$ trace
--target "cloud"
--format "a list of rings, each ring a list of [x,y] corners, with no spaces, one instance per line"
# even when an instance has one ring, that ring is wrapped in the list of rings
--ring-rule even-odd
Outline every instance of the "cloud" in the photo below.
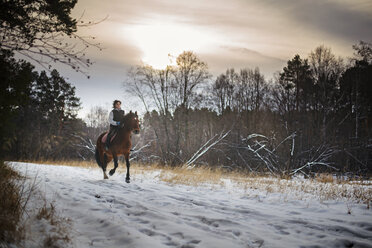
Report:
[[[208,41],[208,48],[197,52],[201,59],[207,62],[211,73],[215,76],[225,72],[226,68],[253,68],[258,66],[268,79],[274,72],[283,68],[287,60],[298,54],[305,58],[316,46],[323,44],[331,47],[336,54],[346,57],[353,55],[351,46],[361,40],[372,42],[372,1],[368,0],[263,0],[212,0],[208,1],[192,0],[112,0],[108,1],[96,0],[79,0],[77,5],[73,12],[74,16],[78,17],[84,12],[84,20],[100,20],[109,15],[107,20],[80,33],[96,36],[106,49],[102,52],[92,51],[88,55],[97,63],[91,68],[92,80],[84,80],[79,76],[72,76],[84,103],[89,106],[95,104],[97,100],[109,102],[122,92],[122,82],[125,76],[126,68],[140,63],[144,56],[144,52],[134,40],[127,28],[135,29],[140,26],[149,25],[157,21],[157,23],[168,22],[175,26],[179,23],[183,26],[214,35],[216,42]],[[194,40],[202,36],[195,35]]]
[[[318,45],[323,44],[334,47],[341,55],[350,54],[351,45],[361,40],[372,41],[372,35],[370,29],[372,22],[372,1],[360,0],[349,1],[343,0],[316,0],[312,1],[304,0],[234,0],[227,2],[223,0],[206,1],[192,0],[187,1],[165,0],[119,0],[110,2],[95,0],[79,0],[77,14],[85,9],[87,14],[91,17],[102,17],[109,15],[108,21],[112,26],[101,24],[104,28],[100,29],[105,32],[112,30],[111,34],[103,38],[104,41],[110,43],[113,37],[120,32],[120,26],[148,24],[158,18],[164,17],[165,20],[190,25],[196,28],[205,28],[228,38],[232,44],[225,44],[244,47],[263,53],[287,59],[297,53],[304,54],[309,52]],[[123,41],[123,45],[128,41]]]
[[[372,1],[359,0],[349,1],[312,0],[314,1],[302,0],[293,1],[291,0],[283,0],[279,1],[271,0],[265,0],[260,2],[268,8],[280,14],[284,18],[289,18],[293,23],[293,25],[298,25],[306,29],[310,32],[314,30],[320,31],[331,36],[342,39],[346,39],[352,43],[361,39],[372,40],[372,32],[370,31],[372,26]]]
[[[238,70],[245,68],[249,68],[254,69],[255,67],[259,67],[261,71],[267,78],[271,78],[274,73],[282,68],[286,65],[286,60],[281,59],[265,55],[253,50],[242,47],[236,47],[222,46],[218,52],[207,54],[201,54],[200,57],[208,62],[209,69],[214,76],[218,76],[220,74],[225,72],[229,68],[234,68]]]

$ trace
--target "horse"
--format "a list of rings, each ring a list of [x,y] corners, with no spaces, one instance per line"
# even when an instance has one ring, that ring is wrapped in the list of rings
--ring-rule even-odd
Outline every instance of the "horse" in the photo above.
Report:
[[[99,167],[102,168],[103,172],[104,179],[108,179],[106,172],[106,168],[108,163],[114,160],[114,168],[109,171],[109,175],[112,176],[115,172],[118,166],[118,156],[124,155],[126,162],[126,167],[127,169],[125,182],[130,183],[130,172],[129,174],[130,165],[129,158],[132,145],[131,141],[132,133],[139,134],[140,130],[139,119],[138,120],[137,110],[134,114],[131,110],[129,113],[124,116],[120,123],[122,123],[112,141],[108,150],[105,149],[105,143],[103,143],[102,139],[108,132],[100,134],[97,140],[96,145],[95,155],[96,161]]]

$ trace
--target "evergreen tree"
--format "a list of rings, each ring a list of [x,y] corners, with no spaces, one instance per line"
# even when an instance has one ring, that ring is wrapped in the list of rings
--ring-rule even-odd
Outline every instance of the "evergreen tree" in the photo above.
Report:
[[[54,158],[62,155],[64,150],[66,150],[69,146],[75,142],[75,138],[71,134],[78,132],[79,128],[75,129],[73,128],[76,124],[77,126],[82,125],[76,122],[76,118],[77,112],[80,106],[80,100],[75,95],[75,88],[62,77],[59,74],[56,70],[53,70],[49,78],[45,71],[41,72],[36,81],[35,90],[35,95],[38,109],[42,115],[40,120],[41,124],[40,128],[43,130],[43,138],[41,144],[45,154]]]
[[[294,89],[295,97],[295,110],[299,111],[302,106],[306,111],[307,101],[311,95],[312,87],[311,74],[310,67],[307,60],[302,60],[299,55],[295,55],[295,57],[287,62],[287,66],[283,68],[283,71],[280,75],[281,82],[284,88],[288,90]]]
[[[17,130],[19,129],[19,121],[27,121],[19,117],[24,113],[27,113],[27,106],[32,103],[32,89],[33,83],[37,75],[33,70],[34,67],[29,63],[24,61],[18,61],[13,58],[11,52],[4,50],[0,50],[0,113],[0,141],[1,145],[0,150],[0,157],[3,157],[10,152],[17,140],[16,137]]]

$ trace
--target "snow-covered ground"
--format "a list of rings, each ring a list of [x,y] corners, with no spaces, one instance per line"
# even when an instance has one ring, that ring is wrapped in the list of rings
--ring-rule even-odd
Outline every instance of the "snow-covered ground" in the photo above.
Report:
[[[226,182],[222,185],[190,186],[169,184],[160,180],[156,171],[132,175],[130,184],[125,183],[125,174],[118,173],[104,181],[101,170],[75,167],[12,162],[11,166],[31,179],[37,178],[37,188],[45,194],[47,200],[54,203],[58,215],[71,219],[70,235],[73,247],[214,247],[372,247],[372,209],[367,209],[366,205],[338,200],[319,201],[309,196],[298,197],[298,193],[269,193],[258,190],[243,189],[233,182]]]

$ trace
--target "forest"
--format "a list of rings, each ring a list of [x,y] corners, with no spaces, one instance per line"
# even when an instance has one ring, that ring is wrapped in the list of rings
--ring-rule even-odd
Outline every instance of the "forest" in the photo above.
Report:
[[[156,163],[168,166],[186,165],[191,167],[205,165],[255,173],[267,173],[285,175],[300,173],[307,175],[320,172],[347,173],[362,175],[371,175],[371,127],[367,124],[371,121],[372,91],[372,48],[370,43],[361,42],[353,46],[355,51],[354,58],[347,62],[333,54],[331,48],[319,46],[305,59],[296,54],[282,70],[274,75],[273,79],[267,80],[258,68],[230,69],[214,78],[209,72],[207,64],[191,51],[186,51],[177,57],[176,65],[159,70],[147,65],[135,66],[128,73],[129,81],[123,83],[126,90],[134,94],[147,111],[142,118],[141,135],[132,137],[136,148],[131,158],[142,163]],[[55,160],[92,160],[97,136],[108,129],[107,118],[109,110],[99,106],[93,107],[84,120],[77,118],[81,103],[75,92],[75,88],[56,71],[38,73],[29,62],[15,59],[9,51],[1,50],[1,75],[2,79],[1,100],[1,156],[7,159],[24,160],[50,159]]]
[[[185,51],[177,56],[175,64],[158,70],[148,65],[134,66],[127,74],[127,79],[123,83],[123,88],[137,98],[138,106],[146,110],[142,117],[141,134],[132,137],[135,147],[131,159],[141,163],[155,163],[166,166],[208,166],[248,172],[287,175],[301,173],[307,176],[320,172],[326,172],[367,176],[372,172],[371,108],[372,104],[372,43],[361,41],[353,46],[354,53],[351,58],[340,58],[332,52],[331,48],[324,45],[317,46],[306,58],[295,54],[281,70],[268,79],[261,73],[260,68],[231,68],[226,63],[226,71],[218,75],[211,75],[207,64],[194,51]],[[45,1],[24,2],[20,1],[6,2],[1,2],[2,15],[0,61],[1,92],[0,125],[1,141],[0,158],[4,160],[92,160],[97,136],[108,129],[107,117],[110,110],[100,106],[94,106],[84,120],[76,116],[82,105],[72,82],[68,82],[57,70],[51,68],[50,63],[62,63],[85,75],[92,63],[85,55],[85,49],[92,46],[99,49],[99,45],[77,35],[77,28],[93,25],[71,18],[70,13],[77,1],[66,2],[62,7]],[[45,71],[37,71],[32,63],[43,66]],[[29,60],[21,60],[14,54],[21,54]],[[66,37],[77,42],[62,43]],[[49,60],[38,59],[46,56]],[[82,49],[76,49],[78,43]]]
[[[347,173],[366,175],[371,172],[371,128],[367,123],[371,121],[372,71],[372,45],[363,41],[353,46],[355,52],[353,60],[345,61],[333,54],[331,48],[320,46],[314,49],[306,59],[295,55],[282,70],[274,75],[273,79],[267,80],[258,68],[228,69],[215,79],[208,72],[207,65],[192,52],[185,52],[178,56],[176,66],[169,66],[163,70],[156,70],[148,66],[138,66],[131,71],[129,86],[133,93],[141,100],[147,111],[143,119],[144,130],[139,142],[144,149],[137,155],[141,161],[148,162],[155,161],[172,166],[185,164],[192,167],[196,164],[214,166],[251,172],[264,172],[291,175],[297,173],[308,175],[320,172]]]

